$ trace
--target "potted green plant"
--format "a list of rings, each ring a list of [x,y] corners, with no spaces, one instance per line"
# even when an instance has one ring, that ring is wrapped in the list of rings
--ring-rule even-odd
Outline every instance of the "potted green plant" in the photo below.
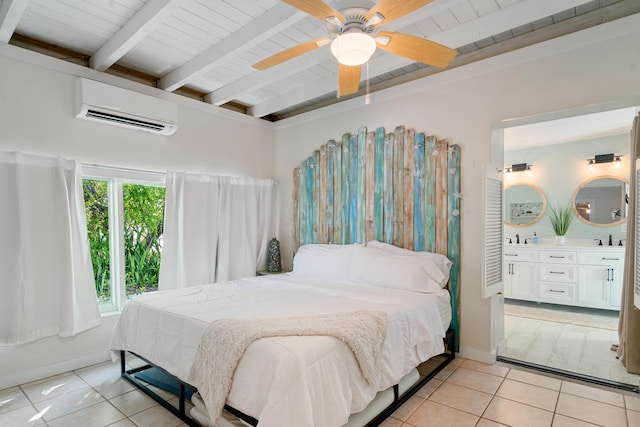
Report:
[[[550,221],[556,237],[556,244],[560,245],[564,245],[566,241],[566,237],[565,236],[574,218],[573,211],[571,204],[567,203],[568,204],[555,207],[550,207],[551,212],[550,217]]]

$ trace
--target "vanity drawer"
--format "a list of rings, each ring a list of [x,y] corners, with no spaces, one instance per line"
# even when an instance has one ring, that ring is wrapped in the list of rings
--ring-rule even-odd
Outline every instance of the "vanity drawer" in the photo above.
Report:
[[[506,261],[534,262],[538,262],[538,252],[534,250],[521,250],[515,249],[505,248],[503,252],[503,259]]]
[[[540,268],[540,280],[543,281],[560,282],[575,283],[577,275],[577,269],[575,265],[563,264],[542,264]]]
[[[553,283],[541,282],[541,292],[540,299],[543,301],[565,304],[571,304],[576,302],[576,285],[569,283]]]
[[[617,251],[613,253],[596,252],[592,253],[581,252],[579,255],[579,264],[586,265],[609,265],[624,262],[624,253],[619,253],[621,252]]]
[[[541,258],[541,262],[550,263],[576,264],[577,255],[576,251],[542,251]]]

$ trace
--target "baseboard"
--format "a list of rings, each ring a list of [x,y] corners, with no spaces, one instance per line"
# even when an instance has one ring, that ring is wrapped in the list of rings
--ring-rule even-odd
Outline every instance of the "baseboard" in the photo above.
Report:
[[[0,377],[0,390],[45,378],[51,376],[60,374],[110,360],[111,360],[111,353],[107,351],[91,354],[50,365],[35,368]]]
[[[475,349],[466,348],[461,346],[458,355],[463,358],[468,359],[474,360],[480,362],[489,364],[493,364],[496,362],[497,356],[496,352],[485,352],[479,351]]]

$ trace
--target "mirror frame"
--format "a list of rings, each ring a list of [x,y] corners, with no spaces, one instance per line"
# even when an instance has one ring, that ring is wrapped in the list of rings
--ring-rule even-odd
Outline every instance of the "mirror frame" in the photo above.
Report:
[[[593,181],[600,179],[614,179],[630,185],[630,181],[623,177],[612,175],[600,175],[588,179],[583,182],[578,186],[574,192],[572,197],[571,202],[572,209],[575,215],[583,222],[588,225],[599,227],[608,227],[618,225],[623,223],[627,221],[627,217],[621,219],[615,222],[604,224],[595,223],[587,220],[580,215],[576,207],[576,198],[580,190],[588,184]]]
[[[526,182],[518,182],[507,185],[504,189],[505,207],[506,211],[506,193],[509,188],[519,185],[523,185],[534,188],[540,195],[542,200],[543,205],[540,214],[530,222],[522,224],[514,224],[510,222],[505,219],[502,224],[513,227],[520,228],[528,227],[536,223],[541,220],[544,216],[546,212],[547,204],[547,200],[545,195],[541,188],[533,184]]]

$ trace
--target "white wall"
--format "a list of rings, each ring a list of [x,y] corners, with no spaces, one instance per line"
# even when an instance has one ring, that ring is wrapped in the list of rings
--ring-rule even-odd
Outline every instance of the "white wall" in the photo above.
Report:
[[[549,221],[549,206],[555,206],[571,201],[576,189],[587,180],[600,176],[616,176],[629,181],[630,160],[629,156],[631,140],[629,133],[618,135],[528,149],[510,151],[505,153],[505,165],[524,163],[533,164],[531,173],[523,172],[513,173],[505,178],[505,186],[517,183],[529,183],[537,186],[543,191],[548,203],[547,211],[539,222],[527,227],[515,227],[505,226],[505,237],[513,237],[517,232],[522,237],[531,237],[534,231],[542,238],[552,238],[554,234]],[[606,245],[609,233],[616,242],[626,238],[626,228],[620,225],[608,226],[598,226],[590,225],[576,218],[572,223],[567,233],[567,238],[584,239],[602,239]],[[613,163],[597,164],[590,170],[587,165],[587,159],[592,158],[597,154],[613,153],[622,155],[620,167],[616,167]]]
[[[271,124],[261,120],[250,118],[193,100],[161,91],[22,50],[8,45],[0,44],[0,149],[67,157],[89,163],[147,170],[183,170],[223,175],[273,178],[274,131]],[[73,115],[73,83],[76,74],[137,90],[179,103],[179,128],[173,136],[165,137],[77,119]],[[16,384],[76,368],[107,359],[111,332],[117,316],[103,317],[102,325],[70,339],[49,337],[30,344],[14,347],[0,347],[0,389]]]
[[[485,168],[494,159],[494,167],[502,169],[502,146],[497,144],[498,153],[492,153],[492,127],[508,127],[507,120],[602,103],[619,102],[637,106],[640,98],[640,43],[640,14],[612,24],[608,24],[456,69],[395,88],[372,94],[372,104],[368,105],[360,98],[276,123],[276,166],[282,194],[280,236],[286,266],[291,264],[291,213],[292,169],[328,139],[338,138],[345,132],[355,132],[361,125],[371,129],[382,126],[389,130],[401,125],[443,138],[462,146],[461,279],[461,355],[489,362],[495,355],[491,329],[492,316],[490,300],[481,298],[482,262],[478,254],[483,245],[483,179]]]

